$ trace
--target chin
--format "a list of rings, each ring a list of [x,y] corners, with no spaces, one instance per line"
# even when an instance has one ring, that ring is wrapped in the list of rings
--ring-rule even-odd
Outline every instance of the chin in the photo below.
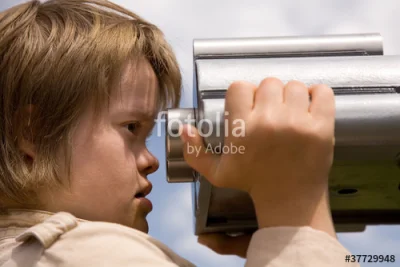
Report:
[[[141,219],[135,222],[134,223],[132,228],[133,228],[142,232],[147,233],[148,233],[149,229],[148,223],[146,219],[142,218]]]

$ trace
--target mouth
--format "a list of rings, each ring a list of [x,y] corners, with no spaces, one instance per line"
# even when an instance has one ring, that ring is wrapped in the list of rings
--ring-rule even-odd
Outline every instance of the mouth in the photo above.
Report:
[[[150,195],[150,193],[152,189],[152,185],[149,181],[149,184],[144,188],[134,195],[135,198],[145,198],[149,193]]]
[[[147,186],[140,191],[134,195],[135,199],[138,199],[141,207],[142,206],[146,211],[147,209],[147,213],[151,211],[153,208],[151,201],[146,198],[147,195],[151,192],[152,188],[152,184],[150,182]]]
[[[146,195],[143,193],[138,193],[133,197],[138,198],[144,198]]]

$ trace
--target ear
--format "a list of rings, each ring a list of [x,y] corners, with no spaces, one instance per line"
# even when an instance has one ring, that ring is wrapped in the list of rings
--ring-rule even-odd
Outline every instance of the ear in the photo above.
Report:
[[[33,160],[35,157],[35,147],[32,142],[29,141],[23,137],[22,137],[18,139],[18,146],[21,152],[27,157],[31,160]]]
[[[18,141],[18,147],[27,159],[29,161],[33,161],[36,155],[36,151],[32,138],[29,137],[33,134],[34,134],[34,128],[33,130],[34,124],[33,126],[31,117],[32,118],[34,110],[34,106],[32,105],[28,105],[25,107],[16,114],[15,122],[21,124],[22,122],[23,132],[22,136],[18,136],[17,143]],[[29,133],[30,134],[25,134],[25,133]]]

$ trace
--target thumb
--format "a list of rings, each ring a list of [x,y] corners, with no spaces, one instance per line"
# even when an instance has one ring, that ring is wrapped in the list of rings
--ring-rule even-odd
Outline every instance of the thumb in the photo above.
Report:
[[[196,128],[193,126],[186,124],[181,129],[181,139],[184,143],[183,147],[184,151],[183,152],[185,161],[194,169],[202,175],[206,177],[214,185],[214,175],[216,171],[218,165],[219,157],[213,154],[211,150],[206,148],[203,142],[203,139]]]

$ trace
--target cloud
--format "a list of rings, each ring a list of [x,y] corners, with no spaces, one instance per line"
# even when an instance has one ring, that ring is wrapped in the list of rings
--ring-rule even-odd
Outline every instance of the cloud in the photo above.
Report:
[[[299,35],[378,32],[383,35],[386,54],[400,54],[400,32],[397,28],[400,23],[400,2],[396,0],[377,1],[373,0],[342,0],[330,1],[308,0],[301,1],[283,0],[279,1],[265,0],[221,0],[217,1],[205,0],[200,1],[178,0],[139,0],[135,1],[117,0],[115,2],[128,8],[159,26],[163,31],[175,50],[183,75],[184,92],[181,104],[185,107],[192,107],[192,79],[193,73],[192,44],[193,38],[208,38]],[[165,180],[165,148],[164,139],[152,137],[150,150],[160,159],[160,171],[150,176],[154,186],[151,198],[154,204],[154,211],[149,216],[152,235],[165,243],[178,253],[201,267],[226,266],[243,266],[243,260],[236,257],[222,257],[197,244],[196,238],[193,234],[193,215],[190,184],[170,185]],[[397,254],[399,260],[400,226],[374,226],[361,233],[353,233],[339,234],[340,241],[354,254]],[[2,0],[0,4],[0,10],[25,1]],[[394,266],[394,264],[362,264],[360,266]]]
[[[209,38],[298,35],[359,33],[379,32],[384,36],[384,46],[386,54],[399,54],[400,36],[396,26],[400,24],[400,18],[398,14],[399,4],[395,1],[378,2],[374,1],[333,1],[321,3],[320,1],[312,0],[298,2],[287,1],[173,1],[167,6],[162,3],[163,11],[149,11],[145,5],[125,4],[130,8],[139,12],[150,20],[155,21],[167,34],[178,55],[178,59],[183,69],[187,93],[181,105],[188,107],[192,106],[191,87],[193,69],[192,64],[192,39],[197,38]],[[193,212],[188,206],[178,206],[178,202],[187,203],[190,199],[190,191],[189,186],[185,189],[180,185],[166,185],[165,187],[179,187],[178,191],[186,190],[186,193],[173,191],[175,209],[169,206],[164,213],[164,220],[170,220],[174,222],[164,226],[174,233],[173,238],[165,236],[167,244],[173,247],[175,251],[189,259],[193,260],[198,266],[219,266],[224,263],[229,266],[243,266],[243,262],[233,259],[234,263],[230,264],[225,263],[225,259],[198,247],[191,228]],[[361,233],[342,233],[338,234],[340,242],[354,254],[398,254],[397,248],[400,244],[400,226],[371,226]],[[390,266],[383,263],[374,263],[374,266]],[[170,213],[177,214],[175,218],[171,219]],[[160,2],[153,1],[150,5],[156,5]],[[360,266],[372,266],[362,262]],[[179,14],[172,17],[165,14]],[[161,180],[164,174],[160,173]]]

